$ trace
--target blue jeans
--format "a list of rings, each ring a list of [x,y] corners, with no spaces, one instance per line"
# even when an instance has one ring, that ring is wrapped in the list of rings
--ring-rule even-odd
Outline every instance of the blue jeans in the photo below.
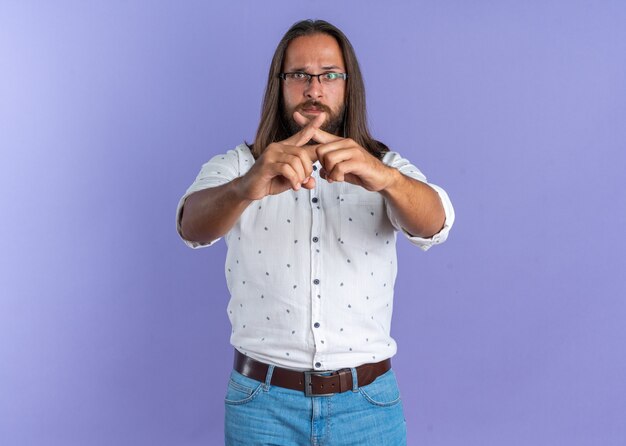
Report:
[[[232,371],[225,400],[225,443],[230,446],[273,445],[352,445],[385,446],[406,445],[406,426],[395,374],[391,369],[368,385],[359,388],[355,383],[353,390],[327,396],[306,397],[304,392],[269,385],[274,367],[270,366],[265,384]],[[351,369],[354,377],[356,369]]]

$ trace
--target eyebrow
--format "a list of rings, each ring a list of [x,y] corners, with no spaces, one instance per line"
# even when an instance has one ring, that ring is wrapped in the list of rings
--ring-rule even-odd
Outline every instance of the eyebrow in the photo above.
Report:
[[[333,65],[328,65],[330,66],[325,66],[321,67],[324,71],[336,69],[338,70],[342,70],[341,69],[339,66]],[[291,68],[290,72],[306,72],[308,68],[304,67],[297,67],[292,69]]]

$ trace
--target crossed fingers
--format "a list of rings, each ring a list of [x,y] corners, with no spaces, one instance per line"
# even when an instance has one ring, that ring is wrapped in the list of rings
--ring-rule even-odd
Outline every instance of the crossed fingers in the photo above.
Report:
[[[309,189],[315,188],[315,180],[311,177],[312,169],[312,165],[317,159],[317,155],[315,151],[315,147],[306,145],[312,138],[317,130],[323,123],[325,119],[325,113],[322,113],[314,119],[307,123],[301,130],[290,137],[276,144],[274,150],[267,154],[271,167],[270,174],[275,175],[279,175],[286,179],[290,184],[292,189],[297,191],[302,187]]]
[[[305,123],[301,130],[290,137],[281,142],[284,144],[292,145],[294,146],[301,147],[310,141],[316,133],[319,128],[324,122],[326,115],[325,113],[321,113],[313,119]],[[305,119],[299,112],[295,112],[293,117],[299,116]],[[296,122],[300,120],[296,118]]]
[[[317,158],[322,166],[320,174],[327,182],[344,181],[367,188],[369,190],[378,190],[384,183],[382,164],[365,149],[351,139],[334,135],[316,127],[313,131],[311,139],[319,144],[314,147]],[[296,111],[293,118],[301,125],[306,125],[309,121]]]

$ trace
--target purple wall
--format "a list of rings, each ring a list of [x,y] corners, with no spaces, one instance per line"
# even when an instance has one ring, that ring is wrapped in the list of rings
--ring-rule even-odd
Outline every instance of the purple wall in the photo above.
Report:
[[[410,444],[435,446],[624,445],[626,440],[626,275],[624,269],[626,198],[623,185],[626,162],[626,5],[623,1],[437,2],[271,2],[168,2],[2,1],[0,13],[0,444],[9,446],[138,445],[163,446],[220,444],[222,437],[222,402],[232,357],[228,343],[227,296],[223,274],[224,244],[202,251],[190,251],[178,240],[174,227],[175,204],[206,159],[254,136],[269,59],[279,38],[294,21],[305,17],[326,18],[347,32],[359,54],[367,85],[370,118],[375,135],[416,163],[434,182],[448,189],[458,216],[449,241],[425,254],[401,240],[393,332],[400,345],[395,365],[403,392]]]

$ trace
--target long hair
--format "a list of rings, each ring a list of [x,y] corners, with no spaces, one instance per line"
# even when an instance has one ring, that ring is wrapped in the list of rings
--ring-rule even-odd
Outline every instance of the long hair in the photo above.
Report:
[[[342,52],[348,76],[346,80],[345,109],[343,125],[344,137],[349,137],[367,150],[373,155],[380,159],[388,149],[384,144],[373,139],[368,129],[364,83],[354,49],[348,39],[343,32],[328,22],[321,20],[304,20],[294,24],[286,33],[278,44],[271,62],[262,108],[260,121],[252,150],[254,157],[258,158],[268,145],[274,142],[283,140],[290,136],[287,125],[283,119],[283,98],[279,75],[282,71],[285,53],[290,42],[295,38],[320,33],[330,35],[337,41]]]

